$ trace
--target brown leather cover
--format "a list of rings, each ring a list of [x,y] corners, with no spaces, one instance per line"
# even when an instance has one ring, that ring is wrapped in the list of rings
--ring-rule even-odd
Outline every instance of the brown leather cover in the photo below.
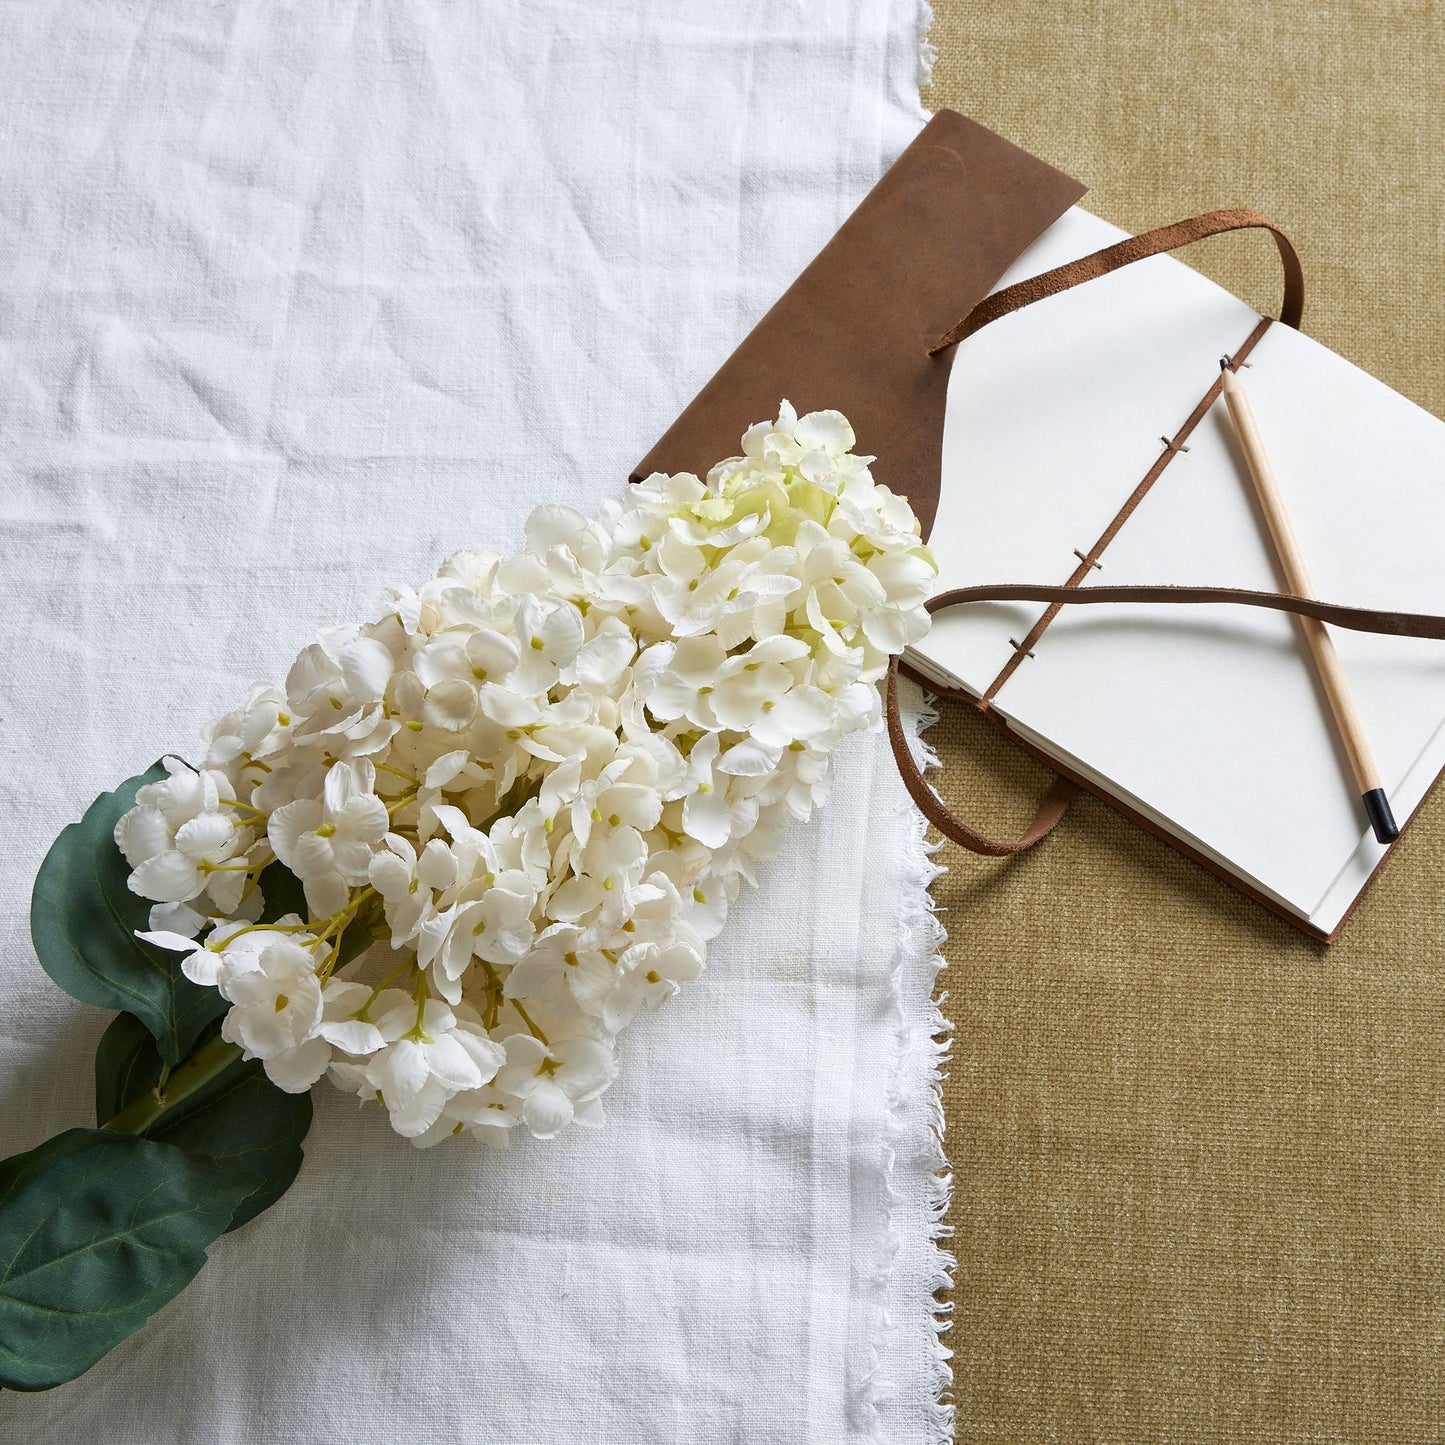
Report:
[[[876,479],[908,497],[927,537],[937,508],[941,465],[941,434],[952,351],[931,358],[927,352],[943,331],[984,297],[1018,255],[1084,193],[1085,187],[976,123],[946,109],[938,112],[858,206],[843,226],[734,352],[632,473],[635,481],[655,471],[704,473],[718,461],[737,454],[741,435],[750,424],[774,417],[783,397],[802,411],[829,408],[843,411],[855,429],[858,452],[877,455]]]

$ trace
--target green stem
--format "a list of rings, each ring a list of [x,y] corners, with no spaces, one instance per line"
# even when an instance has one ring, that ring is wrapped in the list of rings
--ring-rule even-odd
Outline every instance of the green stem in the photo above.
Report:
[[[134,1101],[104,1125],[107,1130],[124,1134],[141,1134],[160,1117],[220,1074],[241,1055],[239,1047],[217,1036],[179,1065],[161,1082]]]
[[[543,1031],[532,1020],[519,1000],[515,999],[507,1000],[520,1016],[531,1034],[546,1047],[550,1049],[550,1043]]]
[[[489,1032],[496,1027],[499,1009],[503,995],[503,986],[500,977],[490,963],[480,959],[487,977],[487,993],[484,1011],[484,1026]]]
[[[379,771],[385,771],[403,779],[414,788],[419,787],[418,779],[409,774],[386,763],[382,762],[374,764]]]
[[[365,1004],[355,1013],[354,1017],[363,1021],[371,1022],[367,1012],[383,991],[405,971],[415,965],[415,954],[405,961],[373,987],[371,994]]]

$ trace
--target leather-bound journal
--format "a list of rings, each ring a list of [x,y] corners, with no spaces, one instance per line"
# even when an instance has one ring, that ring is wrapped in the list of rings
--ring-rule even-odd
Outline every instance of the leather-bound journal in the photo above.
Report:
[[[1316,938],[1333,937],[1390,849],[1374,841],[1293,612],[1328,621],[1398,821],[1407,823],[1445,766],[1445,646],[1445,564],[1445,425],[1300,332],[1300,265],[1286,238],[1254,212],[1219,212],[1133,238],[1076,205],[1084,187],[980,126],[948,111],[937,114],[634,471],[701,471],[737,451],[740,433],[787,398],[801,411],[832,407],[847,414],[879,480],[909,497],[939,564],[941,595],[932,632],[903,661],[932,690],[973,703],[1062,777],[1022,840],[997,845],[950,816],[919,774],[892,709],[895,750],[914,798],[950,837],[984,852],[1010,853],[1043,837],[1082,785]],[[1245,380],[1323,606],[1282,595],[1272,555],[1219,394],[1221,358]],[[1268,320],[1167,252],[1202,235],[1254,226],[1273,233],[1286,274],[1281,320]]]

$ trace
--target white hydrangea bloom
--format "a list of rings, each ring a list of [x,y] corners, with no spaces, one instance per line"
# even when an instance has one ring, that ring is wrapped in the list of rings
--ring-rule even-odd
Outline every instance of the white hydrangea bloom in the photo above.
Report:
[[[168,778],[142,788],[115,831],[135,892],[154,901],[148,941],[181,954],[178,967],[231,1003],[221,1029],[283,1089],[301,1091],[327,1072],[335,1085],[386,1107],[394,1130],[423,1147],[461,1133],[504,1148],[519,1127],[539,1138],[602,1121],[600,1097],[616,1075],[615,1038],[640,1009],[657,1007],[698,974],[754,861],[777,854],[788,819],[806,819],[827,796],[832,752],[847,734],[881,724],[878,684],[891,655],[923,636],[935,567],[906,501],[875,483],[845,418],[833,411],[799,417],[787,402],[706,477],[652,475],[590,520],[562,505],[535,510],[519,556],[459,552],[420,590],[397,589],[379,621],[331,630],[299,655],[282,688],[262,686],[209,730],[201,769],[167,759]],[[265,896],[285,869],[302,883],[308,916],[273,917]]]

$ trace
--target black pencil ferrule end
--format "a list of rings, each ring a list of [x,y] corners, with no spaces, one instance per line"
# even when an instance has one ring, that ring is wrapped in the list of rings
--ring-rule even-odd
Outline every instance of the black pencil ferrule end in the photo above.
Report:
[[[1383,844],[1389,844],[1399,837],[1400,830],[1395,820],[1387,797],[1383,788],[1376,788],[1362,794],[1362,800],[1376,839]]]

